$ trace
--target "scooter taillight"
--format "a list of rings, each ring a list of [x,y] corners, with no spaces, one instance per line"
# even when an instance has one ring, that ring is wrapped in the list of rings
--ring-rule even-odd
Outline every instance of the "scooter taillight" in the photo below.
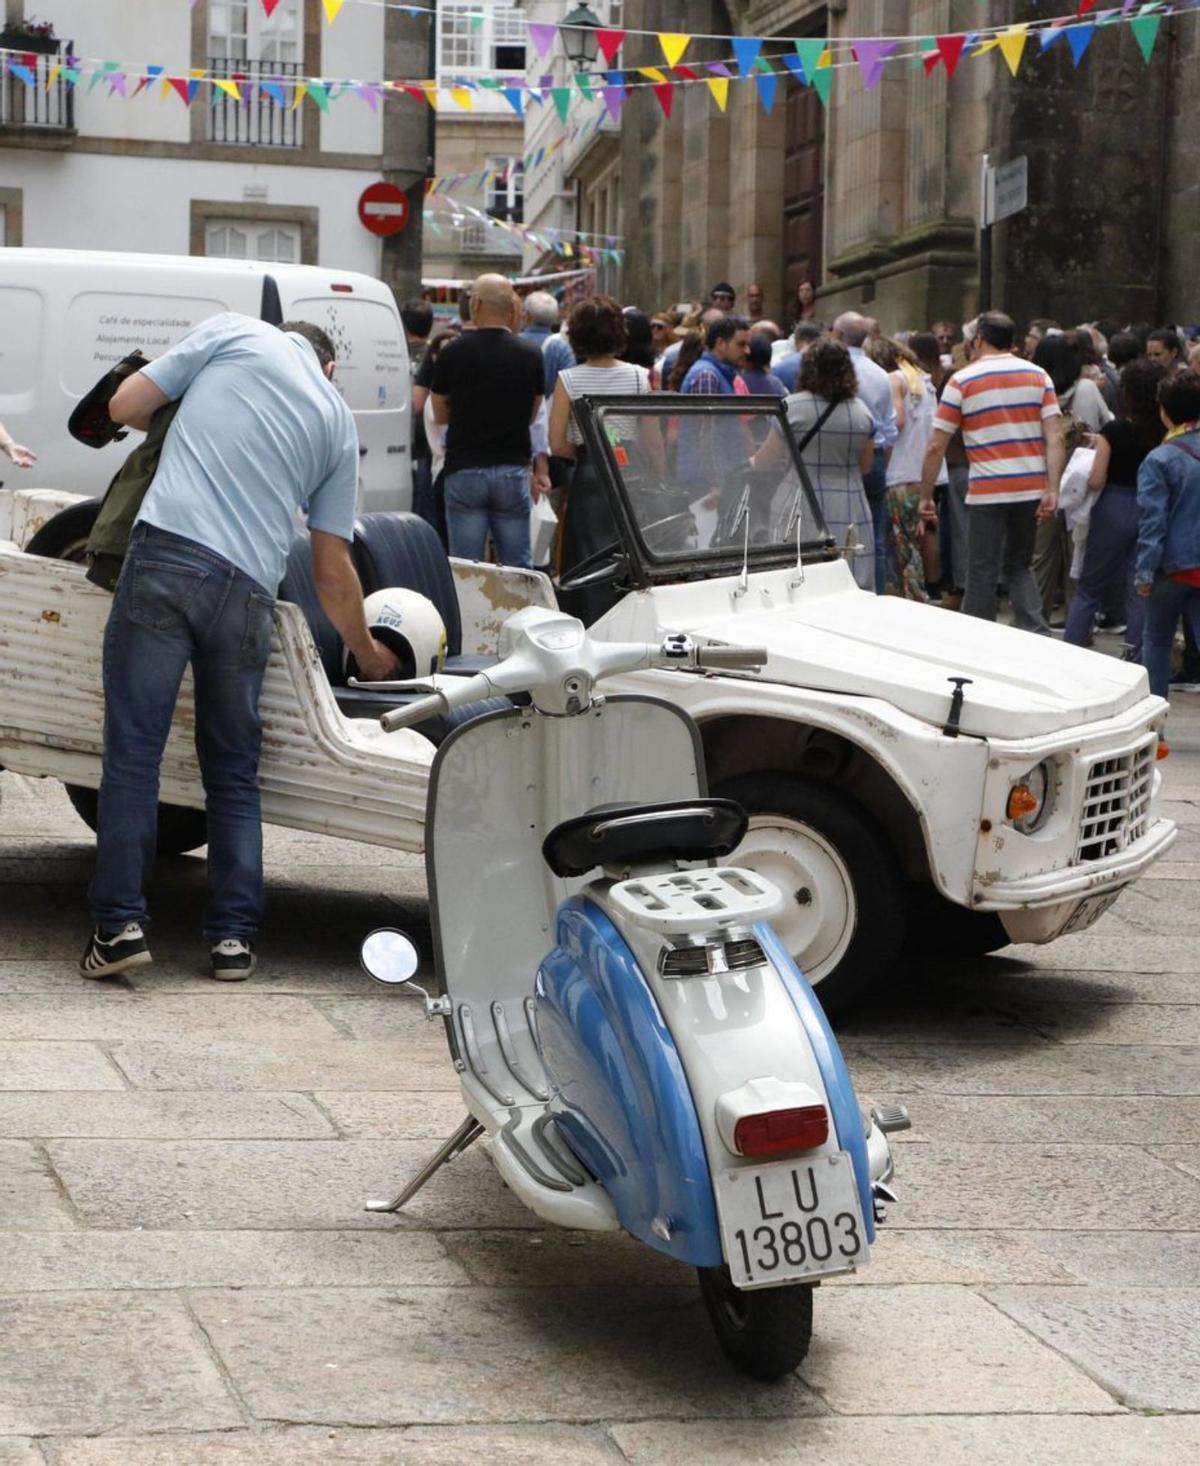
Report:
[[[737,1120],[734,1132],[735,1148],[740,1155],[750,1157],[775,1155],[819,1147],[827,1141],[829,1132],[828,1113],[823,1105],[814,1105],[743,1116]]]

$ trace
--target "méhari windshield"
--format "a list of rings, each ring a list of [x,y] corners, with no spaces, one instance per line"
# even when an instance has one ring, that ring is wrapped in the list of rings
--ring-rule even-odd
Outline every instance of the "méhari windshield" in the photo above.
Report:
[[[598,465],[637,581],[674,580],[684,575],[737,573],[746,557],[752,569],[796,562],[798,552],[806,559],[829,559],[832,543],[779,399],[763,397],[683,397],[673,394],[581,398],[573,405],[585,440]]]

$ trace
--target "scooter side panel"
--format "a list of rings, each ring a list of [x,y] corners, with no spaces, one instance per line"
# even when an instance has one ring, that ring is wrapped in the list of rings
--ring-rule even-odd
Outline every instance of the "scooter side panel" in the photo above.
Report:
[[[559,909],[556,945],[541,964],[536,987],[539,1042],[552,1090],[551,1107],[576,1153],[609,1193],[623,1228],[649,1246],[694,1266],[718,1266],[723,1258],[711,1181],[701,1130],[686,1077],[670,1033],[629,947],[602,911],[586,898],[572,897]],[[667,1222],[668,1238],[653,1230],[655,1221]]]
[[[874,1214],[864,1127],[855,1092],[839,1046],[813,988],[802,975],[784,944],[769,923],[758,923],[752,930],[774,966],[804,1026],[821,1074],[840,1149],[850,1154],[854,1166],[868,1242],[875,1241]]]

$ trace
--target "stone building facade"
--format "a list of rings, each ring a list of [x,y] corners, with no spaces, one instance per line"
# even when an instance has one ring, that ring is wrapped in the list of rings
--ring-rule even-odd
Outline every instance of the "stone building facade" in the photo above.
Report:
[[[1070,322],[1097,316],[1200,321],[1200,282],[1189,265],[1200,216],[1200,143],[1186,85],[1198,59],[1200,16],[1166,17],[1149,66],[1127,26],[1100,27],[1078,68],[1064,39],[1043,51],[1033,35],[1015,80],[999,54],[963,58],[952,78],[940,64],[927,74],[912,45],[887,64],[879,86],[866,91],[856,67],[836,68],[827,108],[810,89],[781,81],[773,111],[765,114],[753,86],[734,82],[723,114],[703,84],[677,87],[669,121],[647,88],[626,103],[621,134],[620,191],[626,254],[624,297],[650,307],[705,295],[717,279],[764,285],[769,316],[786,316],[800,279],[818,283],[822,316],[861,306],[893,329],[973,313],[979,296],[978,217],[981,153],[1000,163],[1025,154],[1029,160],[1029,208],[996,229],[991,300],[1022,319],[1045,314]],[[678,0],[627,0],[623,23],[632,29],[798,36],[931,36],[1046,17],[1048,8],[1026,0],[756,0],[729,4]],[[655,39],[630,37],[621,58],[625,68],[662,63]],[[694,41],[684,60],[727,59],[728,45]]]

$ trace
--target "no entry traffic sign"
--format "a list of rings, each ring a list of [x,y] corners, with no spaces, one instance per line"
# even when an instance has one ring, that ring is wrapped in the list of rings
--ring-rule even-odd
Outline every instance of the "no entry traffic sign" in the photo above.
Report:
[[[404,230],[408,219],[409,204],[405,193],[396,185],[385,182],[378,182],[367,187],[359,198],[358,215],[365,228],[374,234],[381,236],[389,236]]]

